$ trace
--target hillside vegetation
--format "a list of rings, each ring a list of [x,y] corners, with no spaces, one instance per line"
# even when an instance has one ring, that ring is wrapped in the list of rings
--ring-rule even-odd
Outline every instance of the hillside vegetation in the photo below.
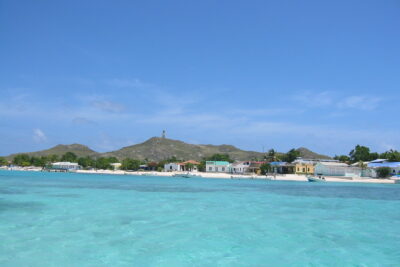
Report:
[[[231,145],[204,145],[190,144],[177,140],[169,139],[165,138],[153,137],[142,143],[130,146],[124,147],[118,150],[104,153],[99,153],[84,145],[79,144],[63,145],[58,145],[50,149],[34,152],[23,153],[32,156],[37,157],[55,155],[60,157],[69,151],[80,157],[115,157],[121,160],[125,158],[131,158],[140,160],[159,161],[169,159],[174,157],[179,160],[201,160],[216,154],[227,154],[233,160],[252,160],[256,159],[260,160],[264,158],[265,154],[260,152],[242,150]],[[299,148],[297,150],[302,158],[313,158],[326,159],[330,157],[312,152],[306,148]],[[18,154],[12,154],[6,158],[10,159],[14,158]],[[283,154],[277,153],[278,156]]]

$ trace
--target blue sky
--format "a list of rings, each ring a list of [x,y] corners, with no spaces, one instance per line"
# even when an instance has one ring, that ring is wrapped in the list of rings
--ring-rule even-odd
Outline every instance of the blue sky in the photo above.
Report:
[[[198,144],[232,144],[240,148],[259,151],[273,147],[281,152],[301,145],[328,155],[347,154],[356,144],[367,145],[379,153],[391,148],[400,149],[400,125],[397,120],[400,95],[400,1],[125,1],[0,1],[0,155],[48,148],[56,144],[83,143],[98,151],[108,151],[141,142],[166,130],[168,137]]]

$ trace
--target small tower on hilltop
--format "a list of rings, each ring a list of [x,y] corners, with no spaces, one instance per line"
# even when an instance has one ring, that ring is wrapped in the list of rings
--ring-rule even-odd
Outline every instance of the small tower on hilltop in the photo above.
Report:
[[[162,137],[164,140],[166,137],[166,132],[167,131],[163,130],[161,138]]]

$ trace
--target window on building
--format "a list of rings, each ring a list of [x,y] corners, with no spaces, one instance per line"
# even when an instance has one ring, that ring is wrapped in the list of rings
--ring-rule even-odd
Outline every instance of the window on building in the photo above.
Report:
[[[305,168],[303,168],[303,172],[305,172]]]
[[[222,167],[222,171],[225,171],[225,167]]]
[[[212,167],[209,167],[209,171],[212,171]]]

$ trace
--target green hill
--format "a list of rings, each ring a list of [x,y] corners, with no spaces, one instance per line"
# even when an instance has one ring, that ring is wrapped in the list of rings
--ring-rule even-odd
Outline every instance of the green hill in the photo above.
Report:
[[[312,151],[306,148],[302,147],[295,149],[300,152],[300,156],[303,158],[308,159],[332,159],[331,157],[324,155],[319,154]]]
[[[154,137],[142,143],[126,147],[119,150],[102,154],[105,156],[114,156],[120,159],[127,157],[141,159],[146,159],[153,161],[158,161],[174,157],[178,159],[186,160],[190,159],[199,160],[214,154],[228,154],[233,160],[246,160],[256,158],[262,159],[263,154],[259,152],[241,150],[231,145],[201,145],[189,144],[181,141],[164,138]]]
[[[114,156],[121,160],[125,158],[131,158],[143,160],[147,159],[151,161],[159,161],[174,157],[181,160],[190,160],[188,159],[199,160],[217,154],[228,154],[232,160],[244,160],[263,159],[264,154],[260,152],[242,150],[230,145],[204,145],[190,144],[177,140],[169,139],[165,138],[153,137],[142,143],[122,148],[118,150],[104,153],[99,153],[84,145],[79,144],[63,145],[58,145],[50,149],[34,152],[23,153],[32,156],[39,156],[56,155],[61,156],[67,152],[72,152],[79,157],[89,156],[94,157],[109,157]],[[329,159],[330,157],[318,154],[302,147],[297,149],[300,153],[300,156],[304,158],[323,159]],[[16,155],[21,153],[8,155],[7,159],[11,159]],[[277,153],[277,155],[282,155],[282,153]]]
[[[20,154],[27,154],[30,156],[34,156],[38,157],[42,156],[55,155],[61,156],[68,152],[72,152],[78,156],[78,157],[91,156],[97,156],[98,154],[97,152],[84,145],[78,144],[71,144],[69,145],[58,145],[48,149],[35,152],[18,153],[9,155],[7,158],[12,159],[15,155]]]

